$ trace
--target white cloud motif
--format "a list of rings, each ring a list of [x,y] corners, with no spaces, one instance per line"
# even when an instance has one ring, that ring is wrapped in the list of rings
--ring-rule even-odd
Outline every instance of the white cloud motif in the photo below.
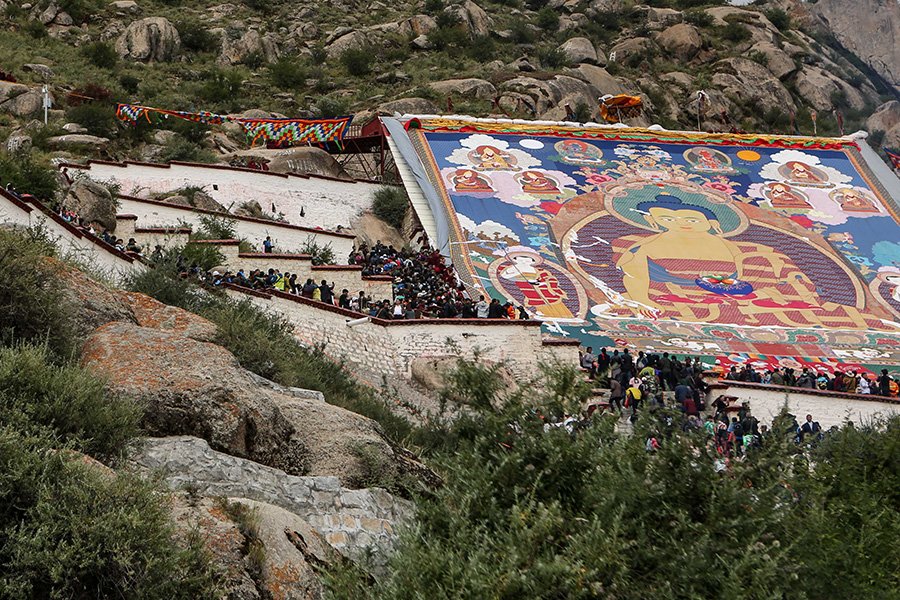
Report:
[[[498,138],[483,134],[473,134],[461,140],[460,143],[462,147],[454,150],[446,159],[450,163],[469,167],[472,163],[469,157],[469,152],[483,145],[492,146],[515,157],[516,161],[515,166],[520,169],[526,169],[539,166],[541,162],[523,150],[515,149],[511,149],[508,142]]]
[[[791,161],[798,161],[806,164],[825,173],[828,178],[828,182],[832,184],[845,184],[852,181],[852,177],[846,175],[834,168],[822,165],[819,158],[815,155],[809,154],[796,150],[782,150],[772,155],[770,162],[760,169],[759,173],[764,179],[775,181],[785,181],[785,178],[777,171],[780,167]]]
[[[461,227],[474,236],[490,240],[500,240],[511,239],[516,242],[520,242],[519,236],[509,228],[501,224],[491,220],[487,220],[480,223],[476,223],[470,218],[460,213],[457,213],[457,218]]]

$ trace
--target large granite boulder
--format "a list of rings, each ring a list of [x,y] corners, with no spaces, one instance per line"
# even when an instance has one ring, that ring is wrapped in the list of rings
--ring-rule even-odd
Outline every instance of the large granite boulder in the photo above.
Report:
[[[291,474],[334,475],[350,485],[366,479],[367,467],[361,455],[377,456],[389,471],[425,475],[427,470],[403,451],[388,442],[377,423],[365,417],[326,403],[320,393],[280,387],[243,369],[232,354],[219,346],[190,339],[183,334],[142,327],[129,323],[110,323],[96,330],[85,342],[82,354],[84,364],[107,378],[107,386],[111,392],[136,401],[145,407],[144,425],[152,435],[193,435],[207,440],[214,449],[279,469]]]
[[[131,23],[116,41],[115,49],[121,58],[141,62],[169,62],[175,59],[181,51],[181,41],[178,31],[172,23],[163,17],[148,17]]]
[[[40,91],[20,84],[3,81],[0,81],[0,111],[6,112],[16,116],[26,116],[34,114],[42,108],[42,97]]]
[[[866,121],[866,129],[870,132],[881,131],[888,132],[900,123],[900,101],[892,100],[881,105]]]
[[[727,93],[740,97],[753,98],[765,109],[774,108],[784,111],[796,110],[796,106],[788,90],[766,67],[750,59],[736,57],[723,60],[716,64],[717,73],[712,77],[712,83]]]
[[[223,37],[217,60],[219,64],[226,65],[242,64],[253,56],[262,56],[266,62],[275,62],[281,54],[274,37],[270,34],[262,35],[256,30],[250,30],[241,37],[235,40]]]
[[[702,48],[703,41],[696,27],[685,23],[679,23],[668,28],[661,32],[657,38],[656,41],[669,55],[681,61],[688,61],[694,58]]]
[[[456,79],[433,82],[428,86],[443,95],[451,94],[490,99],[495,97],[497,93],[495,86],[489,82],[482,79],[472,78],[466,79]]]
[[[89,179],[83,178],[73,183],[64,200],[65,207],[79,215],[85,223],[98,223],[106,229],[115,232],[116,224],[116,204],[108,188]],[[78,137],[76,136],[62,136],[66,137]]]
[[[559,50],[563,52],[568,58],[571,63],[576,64],[582,63],[595,64],[599,64],[598,54],[592,42],[586,38],[582,37],[575,37],[569,39],[559,46]]]

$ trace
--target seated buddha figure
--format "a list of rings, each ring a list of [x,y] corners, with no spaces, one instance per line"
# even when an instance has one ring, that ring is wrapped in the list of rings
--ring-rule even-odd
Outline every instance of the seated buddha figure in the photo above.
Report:
[[[554,181],[539,171],[526,171],[520,176],[519,180],[523,191],[527,193],[550,194],[554,194],[559,193],[559,189]]]
[[[636,209],[658,233],[630,235],[617,239],[614,245],[617,264],[624,274],[623,283],[628,297],[644,306],[635,311],[638,315],[698,322],[717,322],[745,325],[821,326],[865,329],[870,326],[856,307],[821,301],[815,285],[787,255],[766,245],[729,239],[725,237],[716,214],[708,207],[686,203],[672,195],[660,194],[653,200],[639,203]],[[878,319],[871,315],[872,324]]]
[[[451,177],[456,192],[492,192],[494,191],[488,182],[473,171],[468,169],[458,169]]]
[[[863,193],[853,188],[843,188],[831,193],[831,197],[838,202],[843,211],[854,212],[869,212],[876,213],[880,212],[873,201]]]

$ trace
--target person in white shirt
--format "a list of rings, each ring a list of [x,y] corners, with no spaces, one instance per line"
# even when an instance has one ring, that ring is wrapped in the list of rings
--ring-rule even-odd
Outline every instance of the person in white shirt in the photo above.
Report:
[[[485,301],[485,297],[481,294],[479,302],[475,306],[476,310],[476,314],[477,318],[488,318],[489,310],[489,304]]]

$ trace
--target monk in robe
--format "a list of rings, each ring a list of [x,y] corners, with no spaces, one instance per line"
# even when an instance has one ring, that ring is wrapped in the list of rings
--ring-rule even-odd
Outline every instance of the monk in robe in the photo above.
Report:
[[[628,298],[644,306],[633,311],[638,315],[701,322],[720,322],[738,325],[807,327],[816,326],[862,329],[885,327],[875,315],[862,315],[856,307],[822,301],[813,282],[784,254],[763,244],[733,241],[725,238],[715,213],[705,207],[687,204],[677,197],[661,194],[654,200],[639,203],[636,208],[659,233],[648,235],[628,235],[614,241],[618,266],[624,273],[623,282]]]
[[[876,213],[880,212],[872,200],[871,200],[862,193],[852,188],[845,188],[832,193],[832,197],[838,201],[842,210],[850,212],[872,212]]]
[[[492,192],[494,191],[488,183],[471,170],[465,169],[459,169],[455,172],[454,179],[455,192]]]
[[[521,175],[520,181],[523,191],[527,193],[559,193],[559,190],[554,181],[538,171],[527,171]]]
[[[790,178],[797,183],[821,184],[826,182],[814,174],[810,166],[800,161],[792,161],[785,164],[790,171]]]
[[[476,148],[476,154],[479,158],[479,166],[483,168],[494,169],[500,169],[509,167],[507,160],[503,158],[500,151],[495,147],[483,145]]]
[[[794,193],[789,185],[777,182],[768,183],[768,197],[773,208],[811,208],[810,204],[798,194]]]
[[[507,249],[506,256],[512,264],[501,269],[498,273],[498,278],[514,283],[524,296],[524,304],[541,317],[551,319],[574,319],[573,313],[565,306],[564,300],[568,298],[567,293],[560,286],[558,278],[549,270],[541,266],[544,262],[544,258],[532,249],[524,246],[514,246]]]

